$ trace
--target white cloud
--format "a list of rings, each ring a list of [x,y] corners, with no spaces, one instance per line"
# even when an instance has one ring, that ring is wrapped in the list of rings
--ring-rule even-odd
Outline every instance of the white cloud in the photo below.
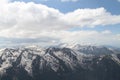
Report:
[[[0,0],[0,4],[2,4],[0,8],[0,37],[17,38],[34,38],[49,37],[52,39],[53,37],[53,42],[55,42],[54,39],[59,40],[61,41],[59,42],[68,42],[89,43],[94,43],[92,42],[99,44],[106,43],[113,44],[113,42],[118,43],[120,42],[120,37],[116,35],[112,34],[112,32],[108,31],[96,32],[98,31],[75,31],[73,32],[67,31],[68,29],[76,27],[95,27],[98,25],[105,25],[120,24],[120,15],[113,15],[109,12],[105,11],[107,10],[103,8],[89,9],[78,9],[72,12],[67,13],[63,13],[56,9],[48,7],[44,5],[40,4],[36,4],[31,2],[27,3],[23,2],[9,2],[2,0],[1,2]]]
[[[101,32],[104,34],[109,34],[113,32],[110,32],[112,31],[106,30]]]
[[[120,23],[119,19],[120,21],[120,15],[110,15],[112,14],[108,12],[103,8],[98,8],[96,9],[80,9],[76,10],[73,12],[69,13],[64,16],[65,20],[70,24],[74,26],[85,27],[85,26],[94,27],[98,25],[103,25],[116,24]]]
[[[73,43],[88,44],[92,44],[105,45],[103,44],[110,45],[120,45],[119,41],[120,43],[120,36],[114,34],[113,35],[110,31],[106,30],[101,32],[95,31],[77,31],[71,32],[67,31],[53,32],[47,32],[43,34],[44,36],[50,34],[48,37],[53,37],[58,39],[63,43]]]
[[[17,37],[18,39],[22,37],[24,41],[24,37],[25,39],[28,38],[33,39],[33,44],[34,42],[34,38],[35,40],[36,38],[35,42],[36,44],[36,39],[37,41],[39,44],[39,40],[40,38],[40,42],[43,43],[56,44],[63,43],[67,43],[71,44],[74,43],[79,44],[77,43],[82,44],[91,44],[96,45],[94,44],[101,45],[110,45],[119,46],[120,48],[119,44],[120,46],[120,34],[112,34],[112,32],[108,30],[102,31],[101,32],[95,31],[75,31],[71,32],[69,31],[65,31],[61,30],[63,31],[43,31],[39,32],[23,33],[16,34],[13,32],[12,31],[10,35],[7,36],[9,37],[13,37],[17,35],[16,39]],[[21,42],[24,43],[26,43],[26,41]],[[4,34],[3,34],[0,36],[4,36]],[[29,43],[29,39],[27,42]],[[7,35],[9,33],[8,31]],[[0,33],[1,34],[1,31]]]
[[[120,23],[120,15],[113,15],[105,10],[104,8],[90,9],[78,9],[73,12],[70,12],[65,14],[56,9],[47,7],[47,6],[41,4],[37,4],[30,2],[31,3],[17,2],[12,2],[10,3],[6,3],[6,5],[1,7],[0,10],[0,31],[8,31],[5,29],[14,30],[14,31],[18,30],[17,32],[23,31],[28,32],[34,31],[51,30],[65,30],[74,27],[86,27],[86,26],[90,27],[94,27],[98,25],[107,25],[116,24]]]

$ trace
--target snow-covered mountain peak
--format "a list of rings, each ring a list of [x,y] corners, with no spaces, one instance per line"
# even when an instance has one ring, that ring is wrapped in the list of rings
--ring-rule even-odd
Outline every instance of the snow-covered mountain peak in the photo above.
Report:
[[[50,71],[56,72],[60,74],[61,72],[66,73],[73,71],[80,71],[78,70],[82,68],[83,70],[86,69],[93,69],[93,64],[98,64],[105,60],[111,60],[116,63],[119,64],[120,64],[120,55],[115,54],[109,49],[105,47],[89,46],[75,45],[77,46],[69,48],[67,47],[54,47],[42,48],[38,46],[32,46],[16,48],[11,48],[1,49],[0,54],[0,73],[3,74],[8,72],[5,72],[9,69],[13,68],[14,70],[23,68],[22,69],[31,76],[33,76],[38,70],[39,72],[40,73],[44,73],[46,71]],[[35,69],[35,73],[34,71]]]

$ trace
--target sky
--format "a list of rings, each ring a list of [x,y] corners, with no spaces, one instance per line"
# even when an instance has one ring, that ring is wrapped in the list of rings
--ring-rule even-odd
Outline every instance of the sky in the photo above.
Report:
[[[120,0],[0,0],[0,6],[1,4],[0,11],[0,47],[4,47],[13,46],[18,45],[16,46],[23,45],[34,45],[34,44],[43,46],[54,45],[64,43],[72,44],[99,45],[108,45],[120,48]]]

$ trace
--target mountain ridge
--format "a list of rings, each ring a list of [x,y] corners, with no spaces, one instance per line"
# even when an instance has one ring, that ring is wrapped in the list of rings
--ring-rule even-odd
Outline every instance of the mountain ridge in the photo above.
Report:
[[[117,73],[112,75],[114,76],[109,80],[113,80],[111,79],[116,78],[115,80],[119,80],[120,78],[118,75],[120,70],[120,54],[113,53],[109,53],[110,52],[112,51],[109,49],[105,47],[99,48],[94,46],[83,46],[86,48],[84,48],[81,46],[76,49],[77,48],[59,47],[54,47],[44,48],[33,46],[34,47],[30,47],[14,48],[15,49],[10,48],[2,49],[0,52],[0,68],[1,80],[6,80],[7,77],[7,80],[30,80],[50,80],[48,79],[57,80],[70,80],[74,79],[79,80],[101,80],[109,79],[109,77],[108,76],[103,79],[102,79],[99,77],[105,77],[101,74],[106,73],[110,75],[112,74],[111,72],[115,72]],[[100,49],[108,53],[109,54],[103,54],[103,53],[98,55],[98,53],[96,54],[91,53],[90,54],[80,51],[81,49],[86,50],[86,49],[90,52],[89,49],[96,52],[97,51],[99,52],[98,48],[99,49]],[[93,76],[98,72],[100,72],[100,74],[95,77]],[[116,71],[110,69],[113,69],[115,68],[117,69]],[[107,72],[106,72],[106,68],[109,71]],[[100,78],[101,79],[95,79],[98,78]],[[25,79],[21,78],[24,77]],[[101,71],[99,69],[100,67]],[[110,74],[108,72],[110,71]],[[48,77],[48,78],[46,77],[47,75]],[[89,76],[88,77],[88,78],[85,77]],[[102,49],[104,48],[104,50]],[[106,49],[107,51],[105,51]],[[111,66],[108,66],[109,65]],[[64,79],[65,78],[67,79]],[[89,78],[91,79],[88,79]]]

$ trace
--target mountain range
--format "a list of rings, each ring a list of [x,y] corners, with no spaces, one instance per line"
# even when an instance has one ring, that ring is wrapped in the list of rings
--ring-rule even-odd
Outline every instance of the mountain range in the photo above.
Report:
[[[63,44],[62,45],[49,47],[45,48],[37,46],[31,46],[15,48],[8,48],[0,49],[0,80],[74,80],[72,79],[77,80],[120,80],[120,52],[118,49],[101,46],[82,45],[76,44],[78,45],[71,45],[73,46]]]

